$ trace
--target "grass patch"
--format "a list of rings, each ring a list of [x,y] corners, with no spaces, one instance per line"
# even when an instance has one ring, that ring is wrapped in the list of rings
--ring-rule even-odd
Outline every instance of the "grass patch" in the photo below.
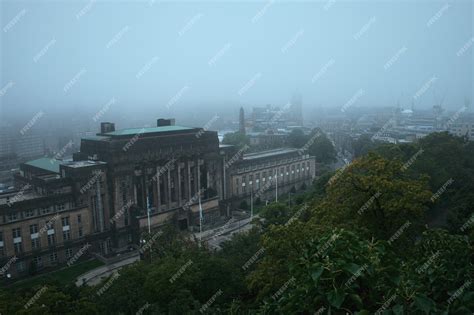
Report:
[[[57,283],[62,286],[73,283],[75,283],[77,277],[86,272],[93,269],[105,264],[96,259],[86,261],[77,263],[70,267],[68,267],[55,271],[28,278],[28,279],[18,281],[13,284],[9,287],[15,290],[26,288],[30,288],[35,286],[40,285],[51,283]]]

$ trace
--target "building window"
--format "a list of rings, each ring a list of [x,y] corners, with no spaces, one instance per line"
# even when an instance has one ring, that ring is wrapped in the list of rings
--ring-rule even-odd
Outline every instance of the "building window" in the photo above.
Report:
[[[48,242],[48,246],[54,246],[56,244],[55,235],[53,232],[52,234],[48,234],[48,238],[47,236]],[[54,230],[53,231],[54,233]]]
[[[69,226],[69,217],[64,217],[60,220],[62,221],[62,225],[63,227],[68,226]]]
[[[40,256],[36,256],[38,257],[34,257],[33,260],[33,261],[37,268],[41,268],[43,266],[42,257]]]
[[[58,261],[58,257],[56,252],[52,252],[49,256],[50,260],[50,263],[56,263]]]
[[[58,203],[55,207],[55,209],[58,213],[58,211],[62,211],[65,210],[65,204],[63,203],[59,204]]]
[[[15,228],[13,229],[12,230],[12,236],[14,239],[20,237],[21,237],[21,228]]]
[[[35,214],[35,210],[27,210],[25,213],[25,217],[30,218],[28,217],[33,217]]]
[[[41,214],[47,214],[51,212],[51,210],[49,206],[47,207],[45,207],[41,208]]]
[[[83,228],[81,227],[79,227],[78,232],[78,236],[81,237],[83,236]]]
[[[77,217],[77,222],[79,225],[82,221],[81,214],[78,214]]]
[[[63,240],[65,241],[69,241],[71,238],[70,234],[70,230],[67,230],[63,231]]]
[[[18,273],[20,273],[24,271],[25,271],[26,267],[25,269],[25,262],[23,261],[18,261],[17,263],[16,261],[15,267]]]
[[[39,238],[33,238],[35,239],[31,239],[31,244],[32,250],[35,250],[40,248],[40,242]]]
[[[128,209],[125,209],[123,216],[124,214],[124,225],[127,226],[129,225],[129,216]]]
[[[14,243],[14,250],[15,254],[21,254],[23,250],[22,247],[22,243],[20,242],[16,242],[18,243]]]
[[[15,212],[13,212],[9,214],[8,217],[9,222],[12,222],[17,220],[18,218],[17,213]]]
[[[1,230],[0,232],[0,257],[4,256],[5,255],[4,250],[3,236],[3,232]]]
[[[32,224],[34,225],[30,225],[30,234],[34,234],[38,233],[38,224]]]
[[[71,258],[73,256],[73,252],[71,248],[69,248],[65,250],[65,255],[67,259]]]

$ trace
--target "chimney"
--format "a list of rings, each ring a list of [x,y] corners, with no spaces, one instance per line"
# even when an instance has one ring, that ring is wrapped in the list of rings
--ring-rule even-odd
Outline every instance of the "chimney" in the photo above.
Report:
[[[175,124],[175,120],[176,119],[172,118],[167,119],[161,118],[157,120],[157,127],[168,126],[174,126]]]
[[[115,131],[115,125],[114,123],[106,122],[101,122],[101,132],[102,134]]]

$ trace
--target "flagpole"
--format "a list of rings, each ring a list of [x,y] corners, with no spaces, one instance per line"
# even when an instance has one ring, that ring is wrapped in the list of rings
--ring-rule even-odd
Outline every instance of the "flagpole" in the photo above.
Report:
[[[276,171],[276,202],[278,202],[278,168]]]
[[[251,219],[253,216],[253,187],[251,184]]]
[[[202,225],[203,215],[202,211],[203,212],[201,203],[201,199],[200,192],[199,193],[199,217],[200,235],[199,240],[201,244],[202,238]]]
[[[147,197],[147,214],[148,230],[149,234],[151,234],[151,227],[150,212],[150,208],[149,197]]]

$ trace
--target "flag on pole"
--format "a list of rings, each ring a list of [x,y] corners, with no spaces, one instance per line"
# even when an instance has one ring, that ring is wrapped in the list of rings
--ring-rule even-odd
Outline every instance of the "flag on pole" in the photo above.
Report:
[[[199,221],[200,231],[200,242],[202,238],[202,227],[203,215],[203,211],[201,203],[201,198],[199,194],[199,219],[200,223]]]
[[[148,231],[150,235],[151,231],[151,227],[150,216],[151,211],[150,206],[150,201],[148,196],[147,199],[147,215]]]
[[[201,203],[201,198],[199,198],[199,214],[200,222],[204,221],[203,220],[203,211]]]

